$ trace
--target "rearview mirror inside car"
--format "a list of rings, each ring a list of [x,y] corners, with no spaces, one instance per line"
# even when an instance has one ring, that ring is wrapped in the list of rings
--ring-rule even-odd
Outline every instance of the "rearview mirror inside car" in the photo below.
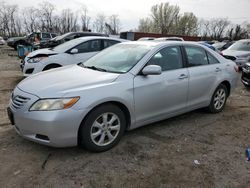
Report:
[[[142,71],[143,75],[160,75],[162,72],[162,70],[160,66],[156,65],[146,65],[148,66],[144,67]]]

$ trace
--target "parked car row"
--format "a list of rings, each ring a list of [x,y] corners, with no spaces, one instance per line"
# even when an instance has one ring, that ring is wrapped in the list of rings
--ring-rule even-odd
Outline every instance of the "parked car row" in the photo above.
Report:
[[[33,32],[26,36],[22,37],[13,37],[8,39],[7,41],[7,45],[17,50],[17,46],[20,45],[25,45],[29,44],[30,45],[34,43],[34,45],[38,45],[40,42],[44,42],[49,40],[57,36],[58,35],[54,33],[44,32]]]
[[[16,50],[18,45],[32,45],[35,49],[48,48],[54,47],[58,45],[71,40],[74,39],[86,36],[101,36],[108,37],[108,35],[99,33],[87,32],[72,32],[66,33],[60,36],[56,36],[58,35],[54,33],[44,32],[35,32],[23,37],[13,37],[8,39],[7,42],[8,45]]]
[[[14,126],[17,133],[28,140],[55,147],[64,147],[80,145],[91,151],[98,152],[105,151],[115,146],[119,141],[126,130],[131,130],[147,124],[178,115],[196,109],[205,107],[212,113],[222,112],[228,98],[236,86],[238,76],[236,64],[203,45],[193,42],[170,41],[166,42],[144,41],[125,42],[124,40],[104,37],[83,37],[66,42],[54,48],[35,51],[29,54],[25,59],[23,67],[24,74],[32,74],[32,75],[20,82],[12,93],[8,110],[9,119]],[[50,63],[62,63],[59,65],[75,64],[35,74],[44,69]],[[28,69],[34,69],[28,73]]]

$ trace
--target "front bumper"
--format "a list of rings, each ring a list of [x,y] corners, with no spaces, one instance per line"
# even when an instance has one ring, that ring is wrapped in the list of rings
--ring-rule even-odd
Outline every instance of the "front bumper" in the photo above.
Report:
[[[42,63],[38,62],[39,63],[28,63],[27,61],[27,57],[23,60],[21,60],[20,65],[20,67],[23,73],[23,76],[27,77],[31,75],[42,71],[43,70],[43,66]]]
[[[241,80],[243,84],[250,86],[250,70],[249,70],[245,68],[244,69],[243,67],[242,72]]]
[[[30,100],[20,108],[15,108],[13,105],[13,100],[11,98],[10,105],[10,110],[13,115],[14,125],[16,132],[21,136],[29,140],[42,144],[55,147],[65,147],[76,146],[78,142],[78,130],[84,116],[86,115],[84,111],[80,110],[76,110],[71,108],[63,110],[47,111],[29,111],[30,106],[39,99],[38,97],[27,93],[20,90],[21,89],[15,88],[13,96],[24,96]]]

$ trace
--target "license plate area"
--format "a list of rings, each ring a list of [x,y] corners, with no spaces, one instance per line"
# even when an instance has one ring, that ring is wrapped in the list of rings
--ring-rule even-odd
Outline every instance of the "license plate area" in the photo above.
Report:
[[[15,125],[14,117],[13,113],[9,107],[8,106],[7,111],[8,117],[12,125]]]

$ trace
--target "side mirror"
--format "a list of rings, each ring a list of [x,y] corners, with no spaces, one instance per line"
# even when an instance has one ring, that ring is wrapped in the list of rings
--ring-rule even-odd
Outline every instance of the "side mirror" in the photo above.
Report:
[[[71,54],[75,54],[78,53],[78,49],[75,48],[70,51]]]
[[[148,66],[144,67],[142,71],[143,75],[160,75],[162,72],[162,70],[160,66],[156,65],[146,65]]]

